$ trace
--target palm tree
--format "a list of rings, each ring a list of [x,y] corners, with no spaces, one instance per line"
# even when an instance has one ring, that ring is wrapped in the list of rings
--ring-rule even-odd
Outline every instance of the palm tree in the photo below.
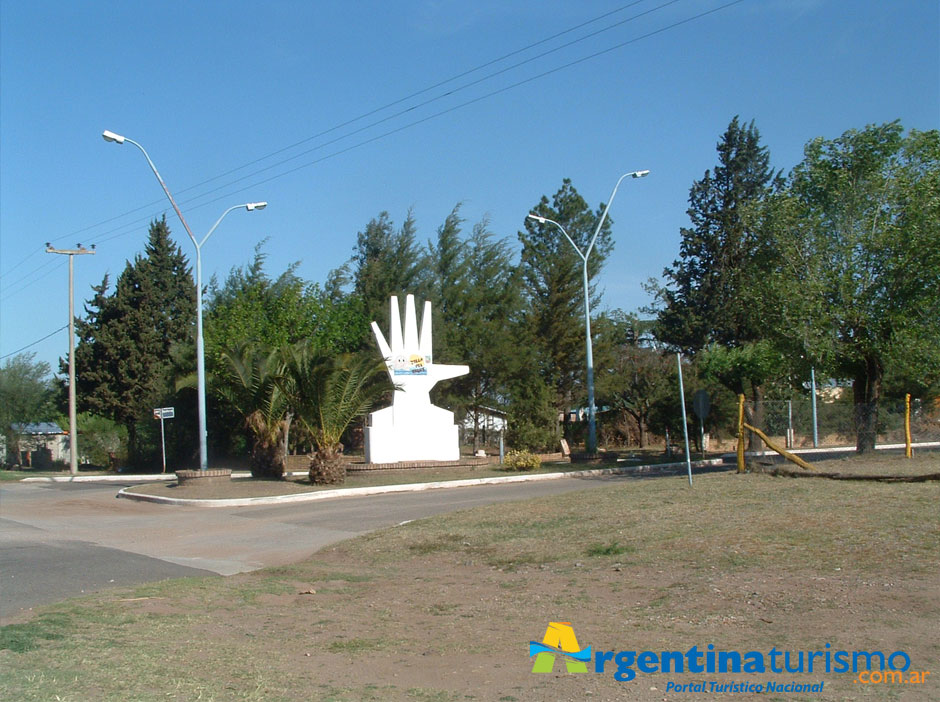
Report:
[[[285,396],[276,381],[281,365],[281,360],[277,350],[271,350],[254,343],[244,341],[222,350],[221,355],[225,367],[218,391],[244,419],[244,426],[249,432],[252,440],[250,464],[253,477],[283,478],[285,472],[288,436],[292,419],[292,413]]]
[[[371,355],[357,354],[335,355],[307,340],[285,348],[281,372],[276,380],[300,423],[310,434],[314,445],[309,472],[310,481],[320,484],[335,484],[344,482],[346,469],[341,457],[343,449],[341,439],[345,430],[354,419],[367,413],[377,399],[390,389],[384,362]]]

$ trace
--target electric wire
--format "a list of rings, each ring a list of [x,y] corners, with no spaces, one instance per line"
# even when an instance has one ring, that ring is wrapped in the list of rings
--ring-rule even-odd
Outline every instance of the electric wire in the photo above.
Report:
[[[359,115],[291,144],[205,180],[178,190],[176,194],[183,194],[281,154],[318,138],[326,135],[435,89],[541,45],[595,23],[648,0],[634,0],[634,1],[552,35],[544,38],[438,82],[381,106],[367,111]],[[62,241],[152,207],[159,206],[163,199],[158,199],[96,223],[88,225],[56,238],[55,241]],[[2,275],[5,277],[38,252],[33,252]],[[613,25],[602,31],[618,25]]]
[[[185,202],[190,203],[255,176],[286,164],[297,159],[397,118],[474,86],[557,52],[626,23],[681,1],[682,0],[669,0],[663,4],[577,39],[536,55],[464,84],[363,126],[270,165],[216,187]],[[498,90],[483,97],[488,97],[504,91]],[[526,80],[509,87],[517,87],[529,81]],[[438,113],[434,116],[446,115],[449,110]],[[467,102],[454,109],[473,103]]]
[[[7,358],[18,354],[33,346],[34,346],[68,328],[68,323],[45,336],[12,352],[0,356],[0,360],[3,360]]]
[[[741,3],[746,0],[732,0],[727,3],[623,42],[492,91],[409,123],[387,131],[269,177],[254,182],[195,206],[190,209],[204,206],[251,188],[267,183],[303,169],[392,135],[521,86],[590,60],[722,10]],[[244,179],[239,179],[229,184],[234,184]]]
[[[246,190],[275,180],[361,147],[505,92],[694,21],[741,3],[746,0],[734,0],[590,54],[439,111],[273,175],[238,188],[201,203],[194,204],[200,199],[320,149],[462,90],[579,42],[599,34],[608,29],[680,1],[670,0],[657,7],[571,42],[451,90],[439,96],[377,121],[286,159],[258,170],[183,201],[191,209],[197,209]],[[257,163],[366,117],[485,67],[617,12],[635,5],[643,0],[639,0],[611,12],[496,59],[435,85],[353,119],[244,165],[180,191],[185,192]],[[102,233],[95,238],[96,243],[112,240],[136,231],[141,222],[135,221]],[[104,223],[110,222],[151,206],[159,205],[162,201],[158,200],[78,231],[82,232]]]

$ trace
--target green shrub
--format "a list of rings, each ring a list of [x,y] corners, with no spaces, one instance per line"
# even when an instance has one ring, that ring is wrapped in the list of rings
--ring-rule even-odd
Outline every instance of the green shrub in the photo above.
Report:
[[[541,465],[541,461],[540,457],[528,451],[522,450],[523,451],[515,450],[508,453],[505,459],[504,465],[506,469],[518,471],[528,471],[538,469]]]

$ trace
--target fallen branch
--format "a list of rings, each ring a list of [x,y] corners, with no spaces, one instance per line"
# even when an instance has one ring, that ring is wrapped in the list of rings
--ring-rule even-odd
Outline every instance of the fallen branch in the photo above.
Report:
[[[833,473],[823,473],[815,472],[809,473],[797,472],[781,468],[775,468],[768,474],[780,477],[796,477],[825,478],[837,480],[867,481],[897,483],[914,483],[940,480],[940,473],[935,473],[911,476],[895,475],[868,475]]]

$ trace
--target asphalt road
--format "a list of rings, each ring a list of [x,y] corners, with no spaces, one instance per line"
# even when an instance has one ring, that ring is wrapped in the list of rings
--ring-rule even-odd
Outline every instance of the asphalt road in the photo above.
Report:
[[[480,505],[600,487],[626,478],[604,477],[470,487],[358,497],[345,497],[306,503],[251,507],[213,508],[173,506],[114,499],[117,491],[128,484],[67,483],[49,484],[6,483],[0,489],[0,621],[5,622],[31,608],[103,589],[187,576],[226,575],[299,561],[332,543],[406,521]]]

